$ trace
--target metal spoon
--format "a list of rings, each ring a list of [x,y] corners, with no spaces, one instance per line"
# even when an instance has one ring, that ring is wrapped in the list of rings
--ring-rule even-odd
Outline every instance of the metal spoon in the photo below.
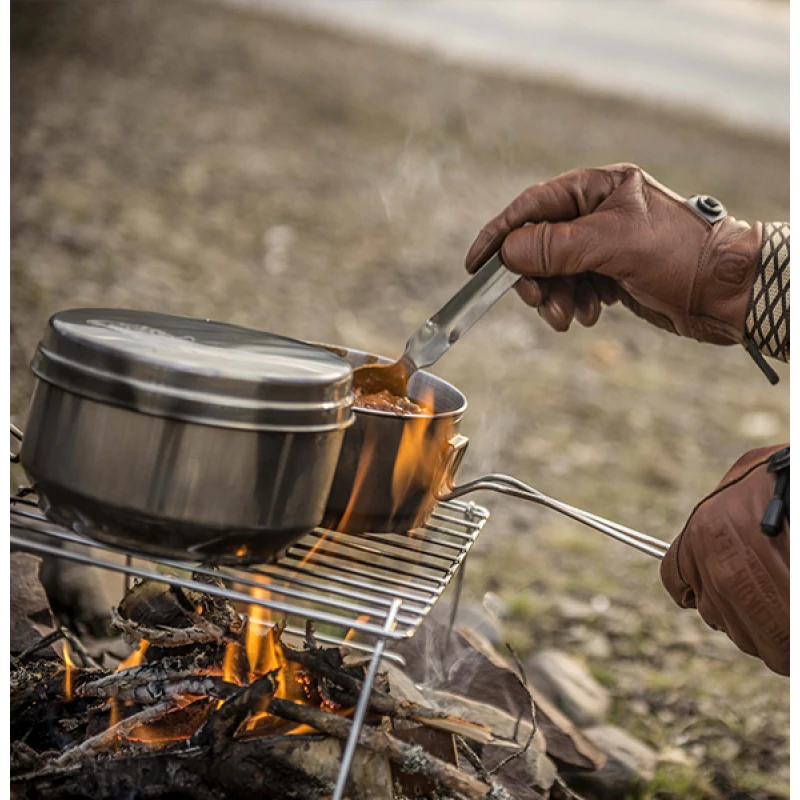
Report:
[[[460,290],[438,311],[431,317],[408,339],[403,356],[395,363],[384,365],[363,365],[354,370],[354,388],[365,394],[371,394],[386,390],[398,397],[406,396],[408,380],[418,369],[432,365],[490,308],[516,283],[520,276],[510,271],[504,266],[499,253],[488,260]]]

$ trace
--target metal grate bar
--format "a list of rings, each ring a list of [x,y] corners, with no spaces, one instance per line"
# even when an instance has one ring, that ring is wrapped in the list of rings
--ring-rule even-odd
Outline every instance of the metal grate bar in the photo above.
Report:
[[[369,640],[400,639],[412,636],[455,574],[488,519],[488,511],[472,503],[451,500],[438,506],[429,524],[406,535],[392,533],[357,536],[318,529],[298,540],[277,563],[244,568],[213,568],[175,559],[146,557],[133,550],[99,542],[50,522],[30,498],[11,497],[12,547],[66,559],[141,578],[147,578],[224,597],[239,604],[258,605],[294,620],[293,630],[300,631],[305,620],[312,619],[326,627],[317,634],[322,641],[341,642],[348,631],[357,631]],[[225,586],[211,586],[183,576],[193,574],[218,577]],[[267,598],[251,597],[247,590],[256,587],[269,590]],[[364,642],[348,642],[354,649],[369,651],[373,649]],[[391,632],[386,629],[387,615],[394,608],[395,618]],[[108,559],[108,555],[126,556],[128,563],[117,563]],[[146,566],[133,566],[130,559],[145,562]]]

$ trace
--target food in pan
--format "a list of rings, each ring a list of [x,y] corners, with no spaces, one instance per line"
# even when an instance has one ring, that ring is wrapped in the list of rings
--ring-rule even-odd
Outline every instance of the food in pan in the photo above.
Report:
[[[354,393],[355,399],[354,404],[355,408],[367,409],[391,412],[399,416],[416,415],[424,415],[428,416],[432,415],[432,410],[406,397],[398,397],[385,389],[381,391],[365,393],[360,387],[354,387]]]

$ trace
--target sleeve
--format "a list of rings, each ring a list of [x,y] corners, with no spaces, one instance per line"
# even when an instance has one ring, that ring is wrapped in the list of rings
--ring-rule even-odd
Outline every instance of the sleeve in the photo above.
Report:
[[[771,222],[763,224],[763,235],[760,257],[753,284],[745,324],[745,335],[759,353],[786,362],[790,359],[790,224],[785,222]]]

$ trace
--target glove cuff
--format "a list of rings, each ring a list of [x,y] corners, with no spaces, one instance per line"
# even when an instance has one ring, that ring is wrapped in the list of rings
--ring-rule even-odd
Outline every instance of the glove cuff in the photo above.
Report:
[[[789,362],[790,335],[790,224],[785,222],[770,222],[764,224],[760,256],[753,283],[745,323],[745,335],[760,353],[785,362]]]

